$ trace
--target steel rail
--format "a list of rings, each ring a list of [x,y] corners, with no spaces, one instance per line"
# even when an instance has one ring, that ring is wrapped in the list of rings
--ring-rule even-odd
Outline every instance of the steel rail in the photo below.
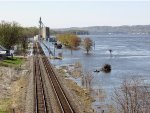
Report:
[[[34,44],[34,56],[35,54],[34,59],[34,80],[35,86],[34,84],[35,90],[35,96],[34,94],[35,98],[34,96],[35,100],[35,113],[48,113],[47,111],[46,100],[46,96],[45,96],[43,84],[41,72],[39,61],[37,48]]]
[[[38,42],[37,46],[38,44],[39,52],[42,56],[43,54],[42,60],[47,73],[49,78],[49,80],[51,84],[56,97],[57,101],[59,105],[60,111],[63,113],[76,113],[74,109],[70,103],[70,102],[65,93],[62,87],[61,86],[61,85],[57,77],[56,76],[56,75],[47,57],[46,57],[44,52]]]

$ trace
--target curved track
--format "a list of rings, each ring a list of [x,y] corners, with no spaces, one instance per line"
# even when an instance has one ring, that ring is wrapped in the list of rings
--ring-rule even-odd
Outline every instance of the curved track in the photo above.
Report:
[[[61,113],[76,113],[74,109],[70,103],[62,87],[61,86],[60,82],[59,82],[53,69],[47,57],[46,57],[44,52],[39,44],[40,43],[37,43],[37,47],[39,51],[39,55],[40,53],[42,56],[42,60],[48,76],[50,84],[52,85],[53,91],[55,95],[58,105],[60,109]]]

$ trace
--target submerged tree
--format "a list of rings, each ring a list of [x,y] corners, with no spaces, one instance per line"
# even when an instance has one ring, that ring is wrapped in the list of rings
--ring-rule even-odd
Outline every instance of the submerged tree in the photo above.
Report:
[[[81,40],[77,35],[71,34],[62,34],[57,36],[57,40],[59,41],[67,47],[71,49],[71,52],[72,54],[72,50],[76,48],[80,45]]]
[[[109,64],[104,64],[101,70],[102,71],[106,73],[110,73],[111,71],[111,65]]]
[[[125,80],[122,84],[121,88],[120,89],[116,89],[114,94],[113,99],[116,103],[117,111],[121,113],[148,113],[150,110],[150,93],[148,89],[150,88],[150,86],[146,86],[143,81],[136,79],[127,79],[129,80]]]
[[[83,73],[82,80],[82,85],[89,89],[91,89],[91,85],[93,85],[91,83],[94,78],[93,74],[90,72],[85,72],[85,76]]]
[[[88,54],[91,49],[92,51],[93,41],[89,38],[85,38],[83,41],[83,46],[87,53]]]

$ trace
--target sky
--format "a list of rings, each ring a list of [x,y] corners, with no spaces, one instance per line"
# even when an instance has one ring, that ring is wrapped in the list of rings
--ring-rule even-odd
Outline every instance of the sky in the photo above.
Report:
[[[110,26],[131,25],[150,25],[150,1],[134,1],[136,0],[130,1],[122,0],[118,1],[108,0],[104,1],[100,0],[100,1],[96,0],[92,1],[93,0],[74,0],[70,1],[58,0],[55,1],[51,0],[43,0],[45,1],[40,0],[36,1],[37,0],[31,1],[27,0],[27,1],[22,0],[20,1],[8,0],[10,1],[2,1],[0,0],[0,21],[3,21],[2,20],[11,22],[14,21],[18,22],[21,25],[26,27],[33,26],[38,26],[38,22],[40,17],[42,17],[42,20],[45,26],[47,26],[51,28],[59,28],[78,27],[99,26]]]

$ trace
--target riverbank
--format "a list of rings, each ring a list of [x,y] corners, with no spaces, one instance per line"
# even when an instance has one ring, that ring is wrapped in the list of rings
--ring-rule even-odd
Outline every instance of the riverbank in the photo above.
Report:
[[[91,106],[91,104],[94,100],[90,95],[90,90],[87,89],[80,86],[73,80],[71,79],[76,79],[80,77],[81,77],[82,73],[82,72],[81,68],[77,68],[80,67],[78,63],[74,64],[76,65],[70,65],[70,67],[67,66],[55,67],[55,72],[60,76],[58,76],[61,81],[61,82],[67,91],[65,92],[70,93],[67,95],[71,95],[68,97],[73,98],[75,104],[76,103],[75,107],[76,106],[82,111],[80,112],[90,113],[94,113],[94,111]],[[77,69],[74,69],[75,68]]]
[[[71,96],[72,94],[74,99],[75,97],[75,102],[82,106],[83,107],[79,109],[84,109],[86,113],[101,113],[103,110],[108,113],[115,113],[115,109],[114,109],[113,105],[109,104],[102,104],[105,103],[105,99],[107,98],[107,95],[104,89],[100,88],[99,89],[95,89],[91,87],[86,87],[86,86],[85,82],[83,86],[82,81],[83,83],[82,79],[85,73],[83,73],[82,65],[78,62],[76,62],[76,63],[68,65],[56,66],[55,67],[55,71],[58,73],[59,77],[62,77],[61,81],[63,81],[62,85],[63,83],[69,90]]]

